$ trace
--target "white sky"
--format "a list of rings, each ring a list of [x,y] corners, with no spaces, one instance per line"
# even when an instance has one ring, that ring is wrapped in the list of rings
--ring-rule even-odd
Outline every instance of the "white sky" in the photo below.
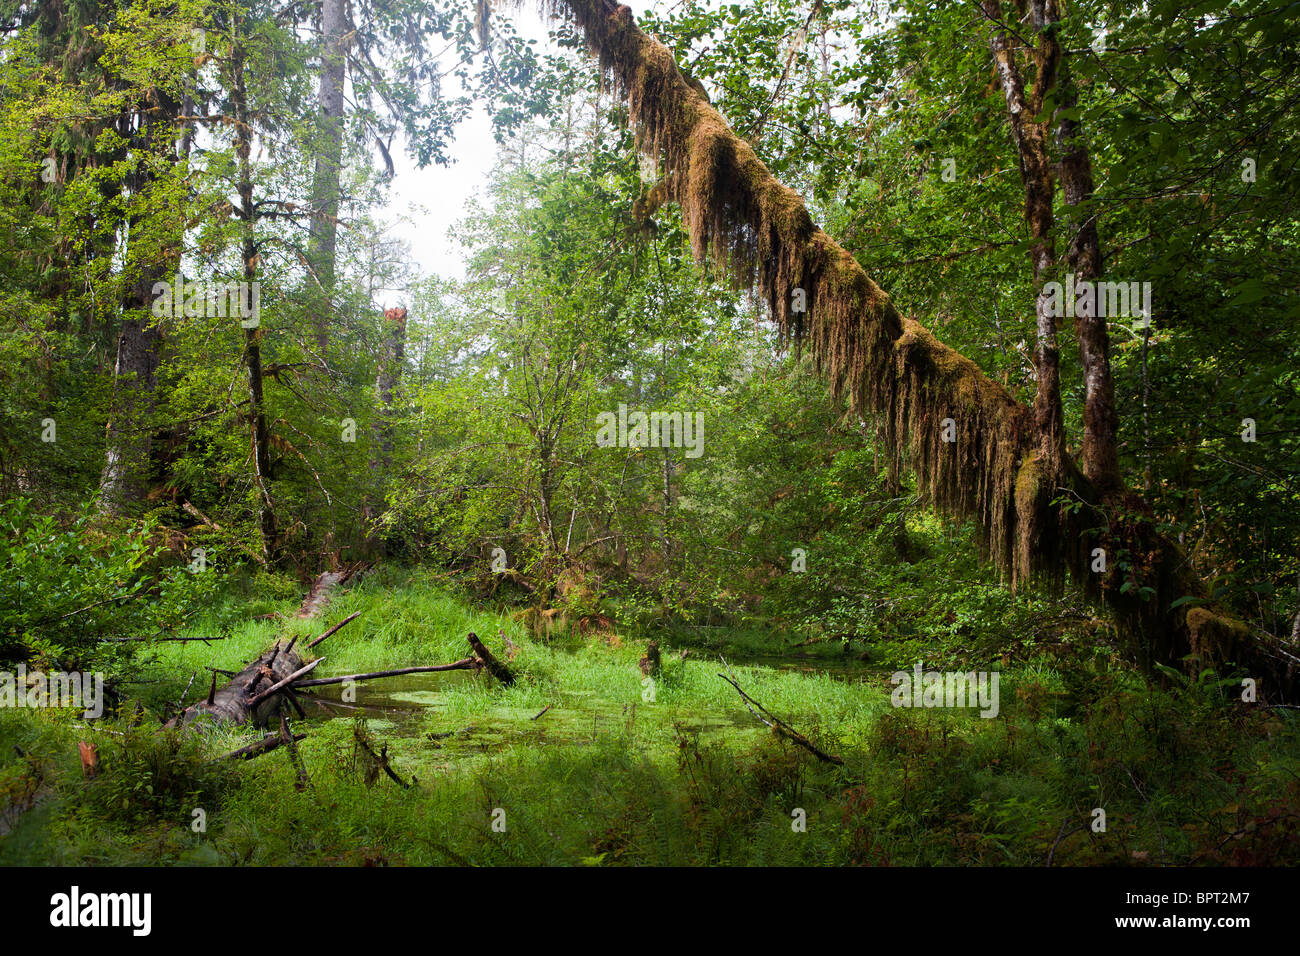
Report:
[[[455,158],[451,166],[432,165],[421,170],[403,150],[394,149],[392,155],[395,169],[389,205],[379,215],[394,224],[389,233],[410,243],[413,257],[421,275],[435,274],[449,278],[464,278],[464,264],[461,246],[448,236],[448,231],[468,212],[468,203],[486,184],[488,174],[497,163],[498,148],[492,133],[490,121],[483,107],[476,107],[471,116],[459,126],[448,153]],[[523,40],[536,39],[541,47],[546,44],[549,27],[532,4],[522,4],[518,9],[494,12],[494,16],[510,16]],[[661,0],[620,0],[637,14],[661,7]]]

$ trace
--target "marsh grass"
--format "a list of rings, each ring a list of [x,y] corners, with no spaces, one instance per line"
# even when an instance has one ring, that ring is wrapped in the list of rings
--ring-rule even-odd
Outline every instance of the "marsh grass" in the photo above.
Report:
[[[508,616],[472,606],[420,571],[372,576],[337,595],[318,621],[250,621],[232,627],[221,642],[159,644],[116,718],[89,723],[67,712],[0,711],[0,782],[8,831],[0,841],[2,863],[422,865],[483,864],[1041,864],[1056,841],[1055,864],[1296,861],[1300,735],[1291,712],[1243,709],[1210,683],[1161,691],[1123,671],[1094,670],[1081,679],[1043,658],[1011,666],[1003,672],[1001,716],[987,721],[969,712],[894,710],[886,674],[868,669],[823,673],[764,664],[756,631],[745,632],[732,648],[721,631],[683,660],[671,635],[658,634],[665,659],[650,700],[638,663],[645,641],[637,636],[535,639]],[[356,610],[363,615],[323,645],[322,675],[451,661],[466,654],[465,633],[474,630],[505,658],[500,629],[516,644],[516,686],[504,690],[486,676],[454,672],[392,693],[407,708],[399,721],[374,711],[297,722],[309,735],[300,747],[312,784],[302,792],[283,753],[231,766],[210,759],[256,738],[256,731],[212,729],[180,737],[159,732],[159,718],[197,671],[189,700],[206,691],[206,666],[235,669],[283,634],[315,635]],[[748,693],[845,763],[826,765],[767,731],[720,677],[722,653]],[[393,769],[415,786],[405,791],[381,775],[369,786],[352,744],[358,723],[387,749]],[[76,741],[98,742],[103,764],[99,778],[83,779]],[[386,693],[377,681],[357,688],[360,706]],[[1087,827],[1097,806],[1107,808],[1106,834]],[[297,602],[286,596],[270,603],[289,616]],[[213,621],[198,617],[191,633],[212,633]],[[206,833],[192,828],[195,808],[206,814]],[[797,809],[806,813],[806,833],[791,827]],[[151,715],[131,728],[136,701]],[[503,811],[504,831],[493,830],[494,811]]]

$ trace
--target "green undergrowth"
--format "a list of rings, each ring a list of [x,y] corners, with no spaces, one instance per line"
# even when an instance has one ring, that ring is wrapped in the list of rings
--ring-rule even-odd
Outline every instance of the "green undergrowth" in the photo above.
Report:
[[[635,633],[536,640],[510,616],[474,606],[422,571],[384,569],[339,592],[317,621],[292,621],[298,595],[265,585],[250,606],[284,617],[247,621],[219,634],[225,610],[191,620],[188,632],[222,641],[159,644],[144,660],[138,684],[123,686],[117,713],[95,722],[64,711],[0,710],[0,863],[417,865],[440,864],[864,864],[1111,865],[1300,863],[1300,738],[1293,712],[1247,705],[1214,679],[1158,689],[1100,654],[1064,663],[1047,655],[990,664],[1000,669],[1000,714],[985,720],[974,711],[915,710],[891,707],[889,671],[860,661],[846,666],[838,649],[796,648],[782,635],[712,628],[707,636],[659,632],[663,669],[651,683],[638,666],[646,641]],[[169,705],[204,693],[211,667],[235,669],[286,633],[309,638],[357,610],[362,616],[321,645],[320,676],[453,661],[468,654],[467,631],[476,631],[519,677],[506,689],[484,674],[458,672],[359,685],[354,703],[370,709],[296,721],[309,785],[303,790],[284,750],[243,763],[212,759],[257,738],[259,732],[202,728],[182,736],[159,729]],[[831,765],[767,729],[720,676],[722,655],[748,694],[844,764]],[[405,790],[378,770],[357,739],[386,750]],[[85,778],[76,742],[98,745],[101,769]],[[920,649],[937,661],[945,648]]]

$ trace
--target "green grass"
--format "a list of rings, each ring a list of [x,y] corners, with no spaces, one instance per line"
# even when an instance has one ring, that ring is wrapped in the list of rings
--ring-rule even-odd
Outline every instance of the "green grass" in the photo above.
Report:
[[[470,605],[421,571],[378,573],[341,592],[315,622],[254,621],[237,625],[219,643],[162,643],[129,688],[119,716],[94,723],[57,711],[0,710],[0,863],[129,864],[1041,864],[1055,841],[1055,863],[1297,862],[1300,740],[1293,712],[1246,708],[1208,687],[1156,690],[1129,673],[1093,663],[1081,671],[1043,658],[1012,665],[1003,672],[1000,717],[986,721],[969,712],[894,710],[886,672],[839,666],[835,651],[811,653],[798,667],[828,666],[828,673],[784,667],[791,650],[779,635],[710,629],[708,643],[689,633],[659,635],[665,665],[650,694],[637,664],[646,644],[638,635],[535,640],[512,618]],[[179,738],[158,731],[158,716],[195,675],[189,702],[206,689],[206,666],[235,669],[283,634],[315,635],[355,611],[362,616],[324,644],[320,676],[451,661],[466,655],[471,629],[504,658],[501,629],[518,645],[515,687],[503,689],[485,675],[458,673],[359,685],[357,702],[405,703],[402,719],[315,719],[297,723],[311,786],[300,792],[285,752],[234,765],[210,759],[258,736],[255,731],[205,730]],[[832,767],[766,730],[720,677],[722,653],[748,693],[845,763]],[[353,738],[362,723],[412,789],[402,789],[381,775],[369,784]],[[98,743],[104,768],[96,778],[82,779],[76,741]],[[291,615],[297,600],[284,596],[252,605]],[[193,620],[191,634],[213,634],[220,614]],[[1091,832],[1092,808],[1106,808],[1107,832]],[[806,813],[806,833],[790,826],[797,810]],[[195,832],[195,809],[204,811],[206,831]],[[130,727],[137,702],[150,714]]]

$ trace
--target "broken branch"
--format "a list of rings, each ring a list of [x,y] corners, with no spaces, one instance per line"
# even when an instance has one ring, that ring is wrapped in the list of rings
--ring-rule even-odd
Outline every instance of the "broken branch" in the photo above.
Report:
[[[722,674],[717,674],[721,678],[732,686],[738,692],[750,713],[780,736],[806,749],[820,760],[838,765],[843,765],[842,759],[819,749],[807,738],[773,715],[760,703],[745,692],[736,680]],[[730,667],[723,658],[724,665],[731,672]]]
[[[307,648],[312,649],[329,637],[360,616],[362,612],[358,611],[349,616],[326,631],[321,635],[308,643]]]

